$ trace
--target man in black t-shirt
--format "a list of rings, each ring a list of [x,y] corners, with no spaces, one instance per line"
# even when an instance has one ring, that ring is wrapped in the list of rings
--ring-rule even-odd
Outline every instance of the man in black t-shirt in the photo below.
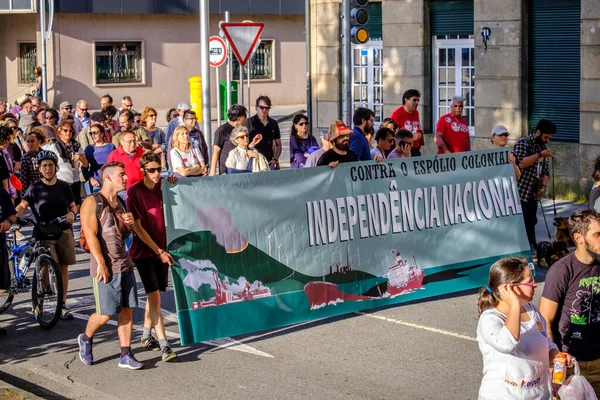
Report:
[[[281,136],[278,122],[268,116],[271,108],[271,101],[269,97],[261,95],[257,98],[255,107],[257,114],[247,120],[246,125],[250,134],[249,138],[252,146],[252,142],[256,143],[253,147],[264,156],[269,163],[270,169],[279,169],[278,159],[282,151]],[[259,134],[262,138],[261,142],[256,142],[255,139]]]
[[[332,146],[330,149],[323,154],[317,163],[317,166],[328,165],[335,169],[340,163],[353,162],[358,161],[356,154],[349,149],[350,145],[349,135],[353,134],[353,130],[349,128],[341,120],[335,120],[330,125],[329,132],[322,139],[329,141]]]
[[[225,174],[227,169],[225,163],[230,151],[237,147],[231,142],[230,137],[232,132],[235,127],[243,125],[247,119],[248,110],[242,105],[235,104],[230,107],[227,114],[228,121],[216,129],[210,170],[210,176],[215,176],[217,169],[217,162],[218,166],[219,175]]]
[[[569,231],[577,246],[575,251],[555,263],[547,273],[540,305],[540,312],[546,320],[550,336],[562,352],[568,353],[578,360],[581,372],[594,388],[596,395],[600,397],[600,213],[593,210],[581,210],[574,213],[569,219]]]
[[[30,206],[37,222],[50,222],[57,218],[65,218],[65,222],[61,224],[63,232],[60,238],[56,240],[43,240],[44,247],[48,249],[53,259],[59,264],[63,285],[63,305],[60,318],[64,320],[72,320],[73,316],[66,307],[66,300],[69,279],[68,266],[76,264],[74,241],[72,228],[78,209],[75,203],[75,197],[69,184],[56,178],[58,159],[52,151],[41,150],[35,158],[42,176],[40,180],[30,185],[16,209],[18,217]]]

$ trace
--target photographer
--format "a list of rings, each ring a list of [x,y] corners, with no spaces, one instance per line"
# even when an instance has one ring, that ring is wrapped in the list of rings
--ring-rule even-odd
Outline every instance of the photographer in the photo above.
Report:
[[[388,159],[401,158],[406,158],[411,157],[411,151],[414,139],[413,134],[409,131],[405,129],[401,129],[396,132],[396,146],[394,150],[388,155]]]

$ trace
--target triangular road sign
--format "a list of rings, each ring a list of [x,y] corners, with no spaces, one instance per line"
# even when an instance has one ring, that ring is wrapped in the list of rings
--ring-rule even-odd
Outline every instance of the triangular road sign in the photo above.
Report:
[[[264,28],[264,23],[222,23],[221,28],[228,40],[240,64],[245,66],[256,45]]]

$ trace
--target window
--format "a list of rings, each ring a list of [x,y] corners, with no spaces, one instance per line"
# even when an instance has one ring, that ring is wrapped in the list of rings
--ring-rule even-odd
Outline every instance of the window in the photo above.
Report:
[[[0,12],[5,11],[34,11],[32,0],[0,0]]]
[[[19,84],[29,84],[35,81],[35,74],[34,69],[37,64],[37,48],[36,43],[19,43]]]
[[[460,38],[456,36],[445,36],[441,39],[436,37],[433,42],[433,96],[434,102],[433,113],[434,125],[442,115],[450,112],[451,100],[454,96],[462,96],[465,100],[463,114],[469,125],[470,134],[474,136],[475,120],[475,90],[474,43],[473,39]]]
[[[383,42],[380,40],[372,40],[364,44],[358,45],[352,45],[352,63],[353,109],[360,107],[365,107],[371,109],[374,113],[374,123],[376,130],[383,119],[383,82],[382,78],[383,72],[382,56],[383,50]]]
[[[144,78],[143,42],[125,42],[95,42],[95,84],[99,85],[106,84],[144,84]]]
[[[274,69],[275,59],[274,49],[275,45],[274,40],[262,40],[257,49],[248,62],[247,66],[243,70],[244,80],[248,79],[247,68],[249,64],[250,70],[250,80],[271,80],[275,79],[275,73]],[[239,68],[240,66],[236,56],[232,56],[232,80],[239,80]]]

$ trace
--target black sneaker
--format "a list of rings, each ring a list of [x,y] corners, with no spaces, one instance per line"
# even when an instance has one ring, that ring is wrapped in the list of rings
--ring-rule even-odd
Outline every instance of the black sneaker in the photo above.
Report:
[[[164,362],[168,362],[173,360],[177,358],[177,354],[167,345],[161,349],[162,353],[162,361]]]
[[[143,338],[141,342],[141,346],[149,350],[155,351],[159,351],[160,349],[160,345],[158,341],[154,336],[151,335],[147,338]]]

